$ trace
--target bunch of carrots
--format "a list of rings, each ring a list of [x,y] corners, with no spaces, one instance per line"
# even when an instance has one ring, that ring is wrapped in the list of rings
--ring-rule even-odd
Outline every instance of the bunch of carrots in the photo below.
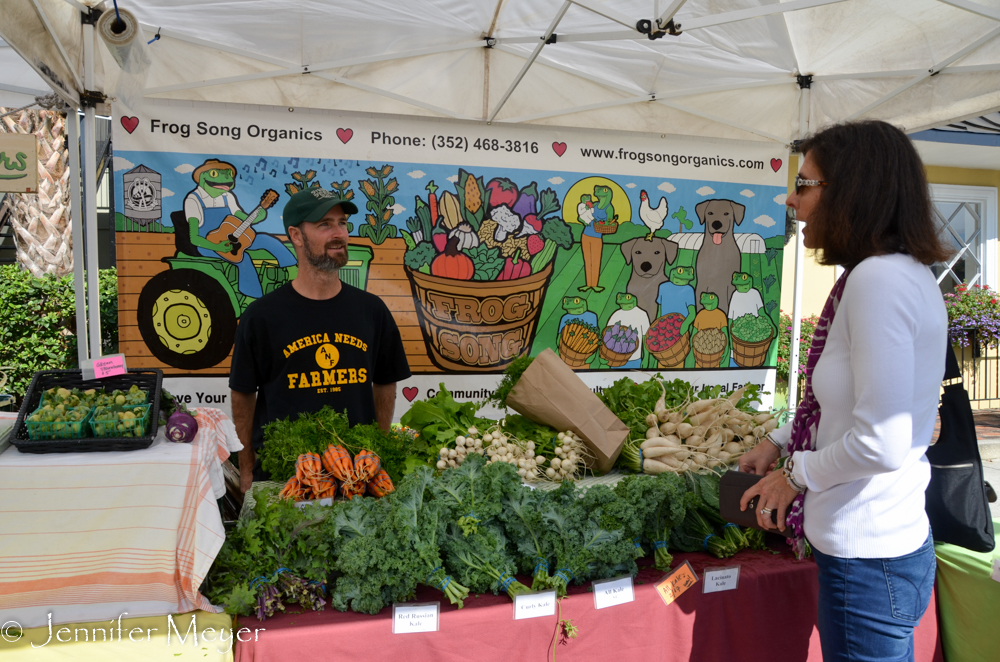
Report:
[[[342,497],[350,499],[367,493],[375,497],[382,497],[394,491],[394,486],[376,454],[367,450],[360,450],[353,459],[343,446],[331,444],[322,455],[310,452],[300,455],[296,462],[296,475],[289,479],[280,492],[281,497],[298,501],[316,499]]]

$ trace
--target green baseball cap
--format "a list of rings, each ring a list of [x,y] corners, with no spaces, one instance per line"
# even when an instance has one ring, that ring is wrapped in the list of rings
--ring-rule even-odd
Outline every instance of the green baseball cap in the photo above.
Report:
[[[346,215],[358,214],[358,209],[354,203],[341,197],[339,193],[331,191],[318,187],[314,187],[298,192],[290,197],[283,210],[283,221],[286,233],[289,227],[298,225],[304,222],[317,222],[333,207],[340,205]]]

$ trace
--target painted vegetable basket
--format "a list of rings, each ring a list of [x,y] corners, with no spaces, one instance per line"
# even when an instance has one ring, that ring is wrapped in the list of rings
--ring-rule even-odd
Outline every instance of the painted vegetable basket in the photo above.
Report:
[[[148,448],[152,444],[158,430],[159,408],[162,380],[162,371],[154,369],[131,369],[125,374],[98,380],[84,380],[80,370],[54,370],[37,372],[32,379],[20,408],[10,440],[20,452],[43,453],[126,451]],[[140,436],[88,436],[68,438],[36,439],[29,434],[27,418],[41,405],[42,395],[46,390],[53,388],[78,389],[98,389],[127,391],[134,385],[148,394],[143,420],[147,421]],[[85,435],[92,434],[92,412],[85,421],[79,432]]]
[[[616,324],[605,328],[602,333],[602,342],[599,349],[600,355],[607,363],[609,367],[615,368],[624,366],[638,347],[638,336],[633,329]],[[635,334],[635,339],[623,339],[622,334]]]
[[[726,348],[726,341],[724,331],[714,328],[701,330],[693,341],[693,346],[696,368],[718,368]]]
[[[600,346],[600,338],[595,327],[574,320],[564,326],[559,336],[558,352],[561,359],[572,368],[581,368],[586,367],[590,359]]]
[[[612,234],[616,232],[619,226],[618,222],[612,221],[595,221],[593,224],[593,230],[600,234]]]
[[[764,340],[756,342],[750,343],[744,341],[734,334],[732,335],[733,343],[733,358],[739,367],[758,367],[764,364],[774,334],[772,329],[771,334]]]
[[[682,368],[685,360],[690,350],[690,340],[688,335],[679,333],[685,317],[678,313],[668,313],[655,320],[651,326],[645,338],[646,349],[658,362],[659,368]]]

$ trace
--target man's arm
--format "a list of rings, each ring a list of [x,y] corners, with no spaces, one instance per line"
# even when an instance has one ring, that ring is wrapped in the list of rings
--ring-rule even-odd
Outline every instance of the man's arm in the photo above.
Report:
[[[385,432],[389,431],[393,417],[396,394],[396,382],[386,384],[373,384],[374,401],[376,412],[376,418],[378,426]]]
[[[255,452],[252,445],[252,434],[253,418],[256,400],[256,393],[245,393],[231,390],[231,396],[233,419],[237,434],[244,448],[239,453],[240,487],[244,494],[249,490],[253,480],[253,470],[255,462]]]

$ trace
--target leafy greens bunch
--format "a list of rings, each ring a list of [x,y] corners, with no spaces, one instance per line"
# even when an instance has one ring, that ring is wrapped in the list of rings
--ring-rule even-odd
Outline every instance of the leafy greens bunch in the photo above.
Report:
[[[424,400],[414,402],[410,408],[400,419],[401,424],[417,431],[419,435],[410,443],[409,456],[405,464],[405,472],[410,472],[423,465],[433,466],[439,458],[440,447],[454,445],[456,437],[470,434],[470,428],[486,430],[494,424],[487,419],[475,417],[479,407],[473,402],[457,403],[442,382],[434,397]]]
[[[339,541],[322,527],[330,511],[315,505],[299,509],[290,501],[275,498],[276,489],[270,492],[258,490],[254,517],[242,520],[230,531],[201,589],[211,602],[222,606],[227,613],[245,615],[256,613],[260,618],[269,617],[277,610],[284,610],[283,599],[309,605],[314,609],[322,609],[328,570],[328,559],[338,556]]]

